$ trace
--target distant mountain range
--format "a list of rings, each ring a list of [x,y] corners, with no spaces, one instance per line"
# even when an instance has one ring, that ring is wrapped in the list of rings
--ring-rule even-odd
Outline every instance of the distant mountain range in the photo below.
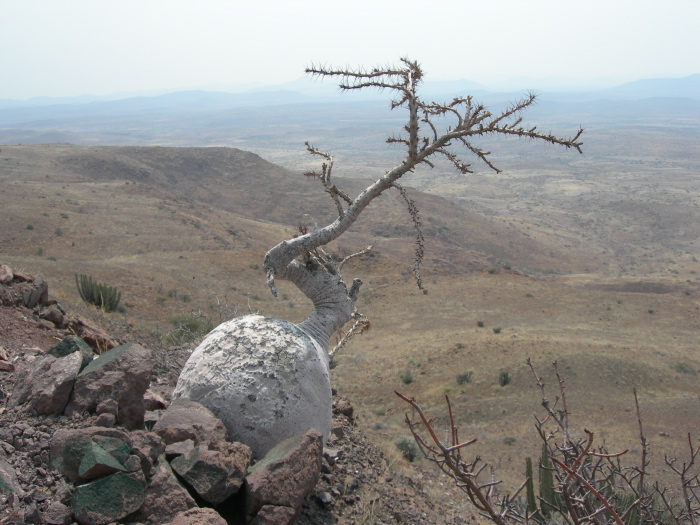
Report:
[[[119,107],[145,111],[170,108],[213,109],[220,107],[232,107],[291,103],[338,98],[338,88],[331,82],[310,82],[305,77],[294,82],[237,93],[217,91],[193,90],[146,96],[105,96],[83,95],[72,97],[38,97],[26,100],[0,99],[0,110],[6,110],[56,106],[63,106],[60,113],[72,113],[64,106],[86,106],[92,112],[99,113],[102,108],[119,109]],[[656,97],[700,99],[700,73],[685,77],[671,78],[644,79],[626,83],[609,89],[592,91],[577,91],[589,98],[639,99]],[[503,89],[492,89],[483,84],[466,80],[450,81],[429,81],[424,84],[423,93],[426,98],[447,98],[467,93],[481,95],[504,93]],[[386,94],[368,91],[363,93],[353,93],[353,100],[386,99]],[[524,87],[531,82],[536,88],[537,82],[520,79]],[[562,92],[572,95],[576,92],[570,88]],[[558,93],[556,89],[541,90],[548,93]],[[522,92],[522,89],[506,91]]]

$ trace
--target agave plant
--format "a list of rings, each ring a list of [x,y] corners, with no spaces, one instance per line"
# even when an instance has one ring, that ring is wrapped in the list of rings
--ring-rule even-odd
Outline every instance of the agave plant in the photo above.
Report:
[[[117,307],[121,297],[121,292],[115,288],[92,280],[92,277],[81,274],[75,274],[76,284],[81,298],[86,302],[103,309],[107,312],[113,312]]]

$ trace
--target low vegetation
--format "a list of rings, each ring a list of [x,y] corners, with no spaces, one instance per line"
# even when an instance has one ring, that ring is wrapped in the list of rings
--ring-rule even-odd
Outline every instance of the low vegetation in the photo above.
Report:
[[[92,280],[91,276],[75,274],[75,282],[82,300],[108,312],[112,312],[116,310],[119,305],[121,297],[121,292],[114,287],[101,283]]]
[[[396,392],[399,397],[410,405],[412,417],[406,414],[405,421],[422,455],[449,476],[484,517],[498,525],[529,523],[543,524],[554,523],[607,525],[678,524],[696,524],[700,519],[700,446],[688,435],[688,449],[683,459],[664,454],[665,468],[675,477],[675,484],[650,478],[651,450],[644,429],[637,394],[634,390],[640,455],[638,462],[628,463],[629,451],[610,451],[604,441],[596,440],[593,431],[584,428],[585,437],[576,437],[571,425],[564,382],[555,361],[553,365],[558,382],[558,394],[552,403],[548,398],[543,381],[529,360],[528,365],[540,390],[545,417],[536,419],[535,427],[543,446],[538,463],[539,490],[536,496],[532,457],[524,457],[525,479],[513,493],[500,492],[493,468],[488,468],[479,455],[467,456],[466,450],[478,440],[460,438],[449,398],[445,396],[448,411],[445,438],[439,437],[441,431],[436,420],[428,417],[416,401]],[[515,438],[505,437],[504,444],[513,446]],[[403,441],[397,447],[405,451],[411,448]]]

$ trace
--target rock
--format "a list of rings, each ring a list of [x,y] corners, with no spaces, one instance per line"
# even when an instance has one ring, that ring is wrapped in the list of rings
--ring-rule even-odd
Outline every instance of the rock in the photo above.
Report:
[[[48,525],[70,525],[72,522],[72,512],[69,507],[60,502],[57,501],[50,504],[44,515],[45,523]]]
[[[99,415],[104,414],[110,414],[117,418],[119,408],[118,404],[115,400],[111,399],[106,399],[97,405],[95,409],[95,414]]]
[[[208,445],[199,445],[188,453],[174,459],[171,463],[173,469],[188,485],[192,487],[201,498],[214,505],[219,504],[238,492],[243,482],[252,457],[252,451],[248,446],[238,443],[212,440]]]
[[[70,336],[57,343],[48,350],[47,354],[59,358],[67,356],[74,352],[80,352],[82,358],[81,367],[81,371],[92,361],[94,356],[92,348],[81,338],[76,336]]]
[[[8,372],[12,372],[15,370],[15,366],[12,364],[5,361],[0,361],[0,371]]]
[[[48,300],[48,283],[41,281],[32,288],[23,294],[22,301],[23,305],[28,309],[32,309],[39,305],[44,305]]]
[[[0,346],[0,361],[9,361],[9,354],[7,350],[4,347]]]
[[[102,352],[118,346],[119,342],[93,323],[81,316],[76,316],[69,321],[68,328],[74,333],[80,336],[89,346]]]
[[[67,324],[64,315],[56,305],[51,305],[41,310],[39,314],[40,318],[50,322],[56,327],[60,328],[64,328]]]
[[[71,398],[65,410],[66,415],[87,412],[94,413],[98,405],[105,400],[112,399],[118,404],[117,422],[128,429],[142,428],[144,419],[143,396],[149,384],[153,368],[151,351],[135,343],[129,343],[114,348],[96,358],[77,376]]]
[[[146,489],[144,503],[132,518],[146,525],[165,525],[170,523],[178,513],[198,506],[185,488],[178,481],[164,457],[162,455],[155,468],[154,474]]]
[[[227,525],[227,523],[215,510],[208,508],[194,508],[187,511],[181,512],[172,520],[171,525]]]
[[[121,519],[141,508],[145,498],[145,493],[143,485],[125,473],[119,472],[87,484],[76,487],[73,493],[71,506],[75,518],[81,525],[106,525]]]
[[[24,493],[20,486],[17,476],[12,466],[6,461],[0,457],[0,494],[14,494],[18,496],[23,496]]]
[[[116,422],[116,415],[109,413],[103,413],[98,416],[94,421],[94,425],[100,427],[111,428],[115,426]]]
[[[145,411],[151,411],[162,410],[167,409],[168,403],[163,396],[149,389],[145,392],[143,400]]]
[[[41,513],[37,507],[36,502],[32,502],[25,508],[23,517],[25,524],[38,525],[42,525],[45,523]]]
[[[21,283],[30,283],[34,282],[34,278],[31,274],[27,274],[27,273],[15,270],[14,273],[14,280]]]
[[[190,439],[184,441],[173,443],[166,446],[165,454],[167,459],[171,460],[178,456],[184,455],[190,453],[195,447],[194,441]]]
[[[8,285],[12,282],[14,278],[14,274],[12,270],[9,266],[5,265],[0,265],[0,284]]]
[[[344,415],[350,419],[352,419],[354,413],[354,409],[350,402],[347,399],[341,398],[334,403],[333,407],[335,412],[339,413]]]
[[[91,440],[85,447],[78,471],[80,478],[87,480],[99,478],[119,471],[123,472],[129,470],[99,445]]]
[[[322,450],[322,435],[314,429],[309,429],[306,433],[287,439],[274,448],[259,462],[250,468],[246,481],[246,512],[249,517],[255,517],[264,506],[289,507],[293,512],[293,517],[297,514],[304,501],[313,490],[320,477]]]
[[[344,436],[344,431],[342,423],[338,421],[333,421],[332,426],[331,432],[332,436],[334,436],[338,439],[342,439]]]
[[[212,331],[194,351],[181,372],[173,397],[191,399],[204,405],[225,423],[231,440],[245,443],[251,447],[256,458],[260,458],[280,442],[314,427],[320,431],[325,442],[331,433],[332,405],[327,351],[295,324],[272,318],[250,315],[221,324]]]
[[[74,353],[65,357],[57,358],[51,355],[46,355],[38,359],[34,366],[20,375],[17,382],[17,387],[13,392],[8,402],[8,407],[13,408],[28,403],[30,407],[40,415],[61,414],[68,402],[77,376],[79,372],[82,360],[82,356],[78,353]]]
[[[260,510],[253,520],[251,521],[251,525],[288,525],[294,522],[297,512],[293,509],[289,507],[268,505],[264,505]]]
[[[160,456],[164,454],[166,450],[166,446],[161,437],[153,432],[139,431],[135,431],[130,434],[132,445],[131,453],[139,457],[141,464],[141,468],[147,478],[152,477],[154,466],[158,461]]]
[[[53,435],[50,442],[50,460],[51,466],[60,472],[70,481],[74,483],[81,480],[80,467],[87,446],[93,441],[98,444],[118,461],[125,461],[128,457],[131,446],[130,435],[122,430],[97,427],[89,427],[82,429],[59,429]]]
[[[217,418],[211,411],[199,403],[183,398],[174,400],[155,425],[152,430],[163,438],[165,444],[170,444],[191,439],[195,444],[206,443],[212,439],[227,441],[228,433],[222,421]]]

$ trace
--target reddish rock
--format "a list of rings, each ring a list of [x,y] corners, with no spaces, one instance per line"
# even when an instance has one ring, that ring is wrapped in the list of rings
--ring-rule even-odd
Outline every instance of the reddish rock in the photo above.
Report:
[[[348,400],[343,398],[339,398],[333,405],[334,411],[335,413],[339,413],[344,415],[349,418],[352,419],[354,413],[354,409],[352,405]]]
[[[296,510],[289,507],[268,505],[264,505],[252,521],[250,525],[289,525],[294,522],[297,514]]]
[[[185,488],[178,481],[167,462],[163,457],[155,467],[155,472],[146,489],[144,503],[134,516],[135,520],[146,525],[165,525],[170,523],[180,512],[197,507],[196,503]]]
[[[23,305],[27,308],[32,309],[40,305],[45,305],[48,300],[48,283],[42,281],[23,294],[22,299]]]
[[[44,520],[47,525],[70,525],[72,522],[72,512],[69,507],[59,502],[52,502],[44,514]]]
[[[183,398],[174,400],[155,425],[153,431],[162,437],[165,443],[170,444],[191,439],[197,444],[207,443],[212,439],[223,441],[228,440],[228,433],[223,423],[208,409],[196,402]]]
[[[84,412],[95,413],[98,405],[107,400],[113,400],[118,404],[117,423],[128,429],[142,428],[144,419],[143,395],[148,387],[153,369],[152,352],[136,343],[127,343],[104,353],[94,360],[77,376],[71,398],[65,410],[66,415],[79,414]]]
[[[65,328],[67,325],[64,315],[60,310],[57,305],[51,305],[41,311],[39,315],[40,318],[48,321],[58,328]]]
[[[144,407],[146,411],[150,411],[163,410],[167,408],[168,403],[164,397],[158,393],[151,391],[153,390],[148,389],[145,393],[143,399]]]
[[[131,453],[139,457],[141,464],[141,468],[148,479],[154,474],[154,465],[158,462],[160,457],[165,453],[166,445],[159,435],[152,432],[142,431],[135,431],[130,433],[130,435],[132,441],[131,446],[132,446]]]
[[[259,462],[251,468],[246,479],[246,510],[249,517],[255,517],[264,506],[286,507],[293,509],[295,517],[305,500],[315,487],[320,477],[322,452],[323,448],[322,435],[313,428],[306,433],[287,439],[274,448]]]
[[[166,446],[165,454],[167,459],[171,460],[178,456],[184,455],[190,453],[195,447],[194,441],[190,439],[178,442],[170,444]]]
[[[231,443],[223,441],[212,440],[208,445],[199,445],[191,451],[176,458],[171,463],[173,470],[206,501],[214,505],[220,504],[233,495],[237,493],[243,483],[247,470],[252,458],[252,450],[248,446],[238,443]]]
[[[93,323],[81,316],[77,316],[68,322],[68,329],[82,338],[90,346],[100,352],[104,352],[119,345],[118,341]]]
[[[171,525],[227,525],[227,523],[215,510],[208,508],[194,508],[180,513],[172,520]]]
[[[14,271],[14,280],[18,282],[25,283],[30,283],[34,282],[34,277],[30,274],[25,273],[25,272],[18,271]]]
[[[17,386],[9,400],[8,407],[12,409],[25,404],[40,415],[48,415],[62,413],[68,402],[83,359],[79,353],[74,353],[58,359],[50,355],[43,356],[36,361],[33,367],[25,369],[18,377]]]

